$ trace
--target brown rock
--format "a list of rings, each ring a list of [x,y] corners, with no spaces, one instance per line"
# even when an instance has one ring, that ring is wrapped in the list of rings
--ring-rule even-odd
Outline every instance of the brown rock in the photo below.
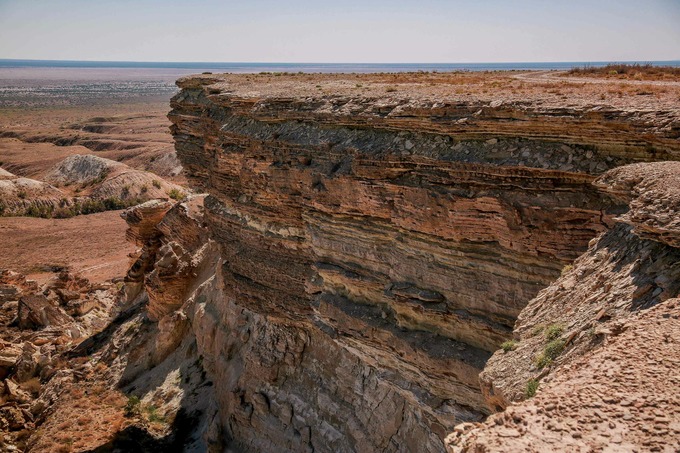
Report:
[[[57,326],[66,324],[72,321],[72,318],[65,313],[61,308],[53,306],[44,295],[29,295],[21,298],[18,308],[18,320],[19,326],[23,329],[35,329],[47,326]]]

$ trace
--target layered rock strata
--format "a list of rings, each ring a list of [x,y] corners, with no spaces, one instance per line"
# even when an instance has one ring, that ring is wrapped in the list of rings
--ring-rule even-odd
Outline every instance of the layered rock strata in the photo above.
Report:
[[[588,107],[560,109],[529,102],[487,102],[481,99],[432,99],[417,90],[408,97],[389,95],[325,95],[291,77],[266,84],[243,84],[243,77],[210,75],[181,79],[170,117],[178,155],[194,186],[207,192],[204,221],[220,252],[219,281],[198,300],[193,328],[207,371],[215,381],[223,435],[233,447],[248,451],[442,451],[444,437],[459,422],[480,420],[503,404],[483,398],[477,376],[494,350],[511,335],[513,324],[526,303],[558,276],[564,267],[585,251],[591,239],[614,225],[613,216],[625,212],[626,199],[597,190],[591,183],[601,172],[630,162],[676,157],[678,115]]]

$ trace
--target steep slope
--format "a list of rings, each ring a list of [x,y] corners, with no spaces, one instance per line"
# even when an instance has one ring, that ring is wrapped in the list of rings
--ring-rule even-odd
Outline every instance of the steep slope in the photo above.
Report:
[[[486,396],[497,406],[509,408],[505,413],[495,415],[479,427],[464,424],[449,439],[451,451],[493,451],[502,448],[512,451],[599,451],[608,448],[613,451],[674,451],[679,448],[680,422],[678,379],[677,375],[680,325],[680,279],[677,219],[680,205],[677,182],[680,175],[680,164],[675,162],[630,165],[610,171],[594,182],[603,191],[615,194],[630,202],[630,209],[612,229],[592,241],[588,251],[575,262],[572,269],[532,300],[522,312],[516,324],[512,350],[496,352],[480,376]],[[510,404],[527,398],[527,386],[539,389],[536,397],[517,405]]]
[[[221,428],[228,445],[247,451],[442,451],[444,438],[459,422],[480,420],[505,403],[485,400],[477,378],[490,355],[510,336],[515,320],[528,301],[560,275],[562,269],[587,249],[589,240],[615,226],[613,217],[626,211],[626,200],[598,190],[590,183],[602,172],[634,161],[674,159],[680,150],[677,135],[680,113],[670,100],[665,110],[643,108],[633,97],[616,107],[581,98],[572,106],[529,97],[517,101],[510,92],[493,92],[508,99],[490,99],[472,90],[459,98],[448,90],[456,75],[412,81],[398,93],[355,92],[353,76],[319,76],[323,85],[314,86],[303,76],[207,76],[183,78],[170,115],[178,155],[194,187],[207,190],[205,221],[222,260],[212,287],[198,303],[192,327],[207,372],[215,382]],[[361,80],[384,84],[383,75]]]

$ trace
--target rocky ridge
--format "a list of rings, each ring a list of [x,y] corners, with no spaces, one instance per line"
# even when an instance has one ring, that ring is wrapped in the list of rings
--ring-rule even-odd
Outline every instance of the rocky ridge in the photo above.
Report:
[[[0,215],[9,216],[22,216],[67,218],[76,215],[123,208],[153,199],[183,196],[184,190],[181,186],[168,182],[149,172],[133,169],[124,164],[97,156],[76,154],[66,157],[42,176],[43,180],[38,180],[17,176],[5,170],[0,173]]]

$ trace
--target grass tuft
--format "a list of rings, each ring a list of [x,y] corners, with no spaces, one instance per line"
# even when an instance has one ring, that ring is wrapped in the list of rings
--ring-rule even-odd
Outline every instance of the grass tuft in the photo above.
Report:
[[[514,340],[508,340],[501,344],[501,347],[506,353],[515,350],[518,344],[518,342]]]
[[[538,389],[539,385],[539,381],[535,379],[530,379],[527,383],[525,394],[526,398],[532,398],[536,393]]]
[[[564,327],[560,324],[552,324],[545,329],[545,337],[547,341],[552,341],[560,337],[563,333]]]
[[[565,347],[566,343],[564,339],[559,338],[549,342],[544,348],[540,355],[536,359],[535,365],[536,363],[537,368],[541,369],[552,364],[555,359],[562,353]]]

